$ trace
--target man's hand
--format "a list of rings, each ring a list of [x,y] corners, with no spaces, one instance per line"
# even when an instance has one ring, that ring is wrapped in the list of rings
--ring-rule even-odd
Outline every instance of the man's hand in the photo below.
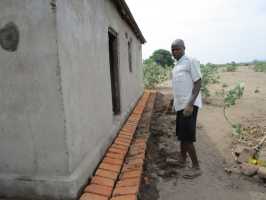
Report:
[[[189,105],[187,105],[184,110],[183,113],[184,116],[187,117],[192,115],[193,111],[193,106]]]

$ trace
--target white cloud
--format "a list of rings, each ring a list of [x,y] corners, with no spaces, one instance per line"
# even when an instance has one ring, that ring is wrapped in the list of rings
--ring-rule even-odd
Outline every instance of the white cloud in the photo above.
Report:
[[[185,40],[188,54],[199,59],[203,62],[207,62],[220,63],[233,61],[247,61],[255,59],[266,59],[266,27],[265,23],[266,19],[266,1],[262,0],[200,0],[188,0],[184,1],[178,0],[126,0],[136,20],[148,42],[143,48],[143,57],[146,58],[150,56],[154,50],[161,48],[169,49],[171,42],[177,38],[182,38]]]

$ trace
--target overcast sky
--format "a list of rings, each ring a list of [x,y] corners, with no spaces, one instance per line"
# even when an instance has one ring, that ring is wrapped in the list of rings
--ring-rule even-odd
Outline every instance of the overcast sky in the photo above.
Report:
[[[126,0],[127,3],[147,42],[143,47],[143,57],[144,59],[150,56],[154,50],[162,48],[169,50],[172,41],[177,38],[184,38],[187,49],[186,53],[191,56],[197,58],[203,63],[209,62],[216,63],[222,63],[234,61],[251,61],[255,59],[262,59],[266,60],[266,0],[181,0]]]

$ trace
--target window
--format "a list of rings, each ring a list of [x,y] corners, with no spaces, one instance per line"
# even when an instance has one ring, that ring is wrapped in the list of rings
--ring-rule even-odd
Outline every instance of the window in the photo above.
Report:
[[[108,34],[109,42],[109,56],[110,70],[111,82],[112,102],[112,106],[113,114],[116,115],[120,114],[121,110],[120,105],[120,96],[119,77],[118,57],[118,35],[113,29],[109,28]]]
[[[131,38],[129,42],[128,40],[128,59],[129,67],[129,71],[132,72],[132,40]]]

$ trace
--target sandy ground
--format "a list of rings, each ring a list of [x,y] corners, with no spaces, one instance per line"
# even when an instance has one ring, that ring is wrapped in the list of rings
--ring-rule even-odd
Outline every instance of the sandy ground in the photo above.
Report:
[[[142,188],[141,199],[146,200],[150,199],[171,200],[229,200],[266,200],[266,183],[256,177],[251,178],[238,174],[229,175],[225,173],[224,168],[232,165],[233,161],[231,152],[233,145],[232,130],[223,117],[222,106],[222,98],[215,93],[221,89],[224,82],[229,88],[239,81],[245,82],[245,90],[243,98],[233,107],[228,110],[228,114],[233,121],[239,122],[245,126],[266,126],[266,73],[261,73],[253,72],[252,68],[242,67],[236,72],[222,72],[220,83],[211,87],[211,97],[208,105],[204,105],[204,108],[200,110],[198,118],[197,133],[198,140],[196,146],[203,174],[201,176],[191,180],[185,179],[182,176],[186,170],[177,167],[166,161],[170,158],[177,159],[179,154],[179,145],[176,140],[175,135],[175,115],[164,114],[163,112],[169,100],[171,92],[171,85],[168,83],[164,83],[163,88],[158,89],[159,93],[155,105],[155,110],[151,124],[151,134],[145,167],[145,180]]]

